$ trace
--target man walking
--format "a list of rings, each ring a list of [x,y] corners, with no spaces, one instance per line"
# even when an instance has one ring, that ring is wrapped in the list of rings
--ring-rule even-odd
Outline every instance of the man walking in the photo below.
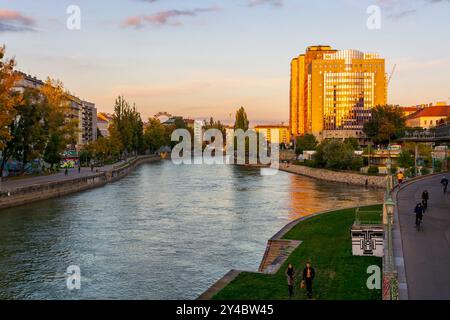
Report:
[[[312,268],[310,263],[308,262],[303,272],[303,281],[305,282],[308,298],[312,298],[313,295],[313,291],[312,287],[313,285],[313,281],[315,277],[315,272],[314,268]]]
[[[440,182],[443,187],[443,190],[444,194],[447,193],[447,189],[449,181],[445,176],[441,179],[441,182]]]

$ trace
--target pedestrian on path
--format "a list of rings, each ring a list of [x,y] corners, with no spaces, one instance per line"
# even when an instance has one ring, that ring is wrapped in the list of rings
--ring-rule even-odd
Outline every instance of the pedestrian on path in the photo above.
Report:
[[[404,175],[402,171],[400,171],[397,175],[398,184],[401,185],[404,179]]]
[[[95,171],[94,170],[94,166],[95,165],[91,164],[91,172]]]
[[[306,286],[307,294],[308,298],[312,298],[313,294],[313,281],[315,277],[315,272],[314,268],[312,268],[311,264],[308,262],[306,265],[305,269],[303,271],[303,280]]]
[[[441,182],[440,182],[443,187],[443,190],[444,194],[447,193],[447,189],[449,181],[445,176],[441,179]]]
[[[78,172],[80,175],[81,171],[81,164],[79,164],[78,168]]]
[[[66,166],[65,170],[64,174],[66,175],[64,176],[68,176],[68,169]]]
[[[424,210],[423,209],[424,213],[427,209],[427,206],[429,198],[429,194],[427,190],[424,190],[422,194],[422,203]]]
[[[293,291],[295,279],[295,270],[292,264],[289,264],[287,269],[286,270],[285,275],[286,273],[288,287],[289,297],[292,297],[294,293]]]

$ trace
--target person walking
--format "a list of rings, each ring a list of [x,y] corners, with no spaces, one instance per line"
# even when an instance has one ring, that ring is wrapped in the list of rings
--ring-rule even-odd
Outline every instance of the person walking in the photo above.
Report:
[[[400,171],[397,175],[397,180],[399,185],[401,185],[404,179],[404,175],[402,171]]]
[[[444,194],[447,193],[447,189],[449,181],[445,176],[441,179],[441,182],[440,182],[443,187],[443,190]]]
[[[68,169],[69,168],[65,167],[65,171],[64,172],[65,176],[68,176]]]
[[[305,284],[308,298],[312,298],[313,294],[313,281],[315,277],[315,272],[314,268],[312,268],[310,263],[308,262],[306,265],[305,269],[303,271],[303,280]]]
[[[80,175],[81,171],[81,164],[79,164],[78,168],[78,172]]]
[[[289,264],[287,269],[286,270],[285,274],[287,278],[287,282],[288,286],[289,297],[292,297],[294,293],[293,291],[295,278],[295,270],[292,264]]]
[[[424,190],[422,194],[422,203],[424,210],[423,209],[424,213],[427,209],[427,206],[429,198],[429,194],[427,190]]]
[[[419,229],[420,225],[420,224],[423,218],[424,210],[422,203],[418,203],[416,206],[414,211],[416,215],[416,225]]]

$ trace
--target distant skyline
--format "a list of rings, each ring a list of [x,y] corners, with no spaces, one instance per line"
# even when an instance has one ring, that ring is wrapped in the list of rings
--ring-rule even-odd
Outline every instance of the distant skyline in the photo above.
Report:
[[[99,111],[112,112],[116,96],[123,95],[129,101],[135,103],[145,119],[161,111],[198,119],[212,116],[225,122],[234,121],[234,113],[242,105],[253,123],[289,122],[289,99],[290,61],[311,45],[329,45],[336,49],[354,49],[366,52],[376,52],[387,61],[387,74],[396,63],[397,69],[390,84],[388,103],[406,106],[441,101],[450,102],[450,42],[447,37],[450,26],[450,0],[348,0],[332,1],[268,0],[116,0],[105,1],[26,0],[2,0],[0,7],[0,44],[6,44],[8,56],[15,56],[20,70],[43,79],[48,76],[62,81],[67,89],[81,98],[94,102]],[[67,8],[72,4],[81,8],[81,30],[70,30],[66,28]],[[370,4],[381,7],[381,30],[369,30],[365,24],[369,16],[365,11]]]

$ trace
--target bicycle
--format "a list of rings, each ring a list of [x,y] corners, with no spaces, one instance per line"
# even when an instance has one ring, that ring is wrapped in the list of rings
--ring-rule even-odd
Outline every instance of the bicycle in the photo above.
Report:
[[[423,218],[419,218],[418,220],[417,218],[416,224],[417,230],[419,233],[422,229],[421,226]]]

